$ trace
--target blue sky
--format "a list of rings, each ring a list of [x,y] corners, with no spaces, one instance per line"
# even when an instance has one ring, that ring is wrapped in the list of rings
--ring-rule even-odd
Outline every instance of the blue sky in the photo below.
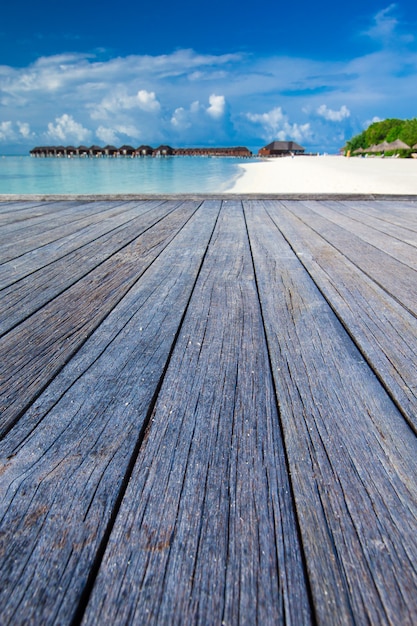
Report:
[[[311,151],[335,152],[351,137],[375,120],[390,117],[408,118],[417,116],[417,2],[405,0],[394,3],[370,0],[339,3],[327,1],[305,2],[211,0],[206,3],[186,0],[177,5],[166,0],[150,2],[75,0],[67,4],[41,0],[36,3],[23,0],[3,8],[0,24],[0,154],[25,154],[32,146],[51,144],[151,144],[169,143],[174,146],[245,145],[255,150],[274,139],[296,140]]]

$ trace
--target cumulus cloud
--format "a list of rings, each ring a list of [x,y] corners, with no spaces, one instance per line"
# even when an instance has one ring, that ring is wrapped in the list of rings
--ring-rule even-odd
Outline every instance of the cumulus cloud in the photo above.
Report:
[[[117,145],[120,141],[119,137],[114,129],[105,127],[100,125],[96,130],[96,134],[97,138],[105,144],[112,144]]]
[[[194,121],[195,124],[198,116],[201,112],[207,110],[200,103],[198,100],[192,102],[188,109],[181,107],[176,108],[171,118],[170,122],[173,127],[177,130],[185,130],[192,127]]]
[[[221,118],[224,114],[226,104],[225,97],[222,95],[211,94],[209,98],[209,106],[207,109],[207,114],[211,116],[212,118],[217,119]]]
[[[30,125],[26,122],[22,122],[18,121],[15,123],[9,120],[10,121],[4,121],[0,123],[0,141],[4,142],[9,141],[19,141],[27,139],[33,136],[30,129]]]
[[[19,131],[20,135],[25,138],[29,138],[31,136],[30,127],[30,126],[27,122],[23,123],[19,121],[18,120],[17,124]]]
[[[55,126],[52,122],[48,123],[48,130],[46,134],[48,138],[53,141],[57,140],[64,142],[70,140],[74,140],[79,143],[86,141],[90,138],[91,132],[75,121],[71,115],[64,114],[60,117],[55,118]]]
[[[13,125],[11,121],[4,121],[0,123],[0,139],[1,141],[5,141],[13,139],[15,136],[15,134],[13,130]]]
[[[111,127],[100,126],[96,129],[95,134],[98,139],[102,142],[109,144],[114,144],[116,145],[122,141],[126,141],[126,138],[131,139],[139,139],[141,135],[140,131],[135,125],[130,125],[116,124],[115,126]],[[125,136],[122,140],[121,136]]]
[[[290,123],[288,117],[283,111],[281,107],[276,107],[268,112],[259,114],[247,113],[246,116],[249,121],[261,127],[260,135],[267,140],[277,139],[282,141],[287,140],[303,141],[307,139],[311,136],[311,130],[310,123],[300,124],[294,123]]]
[[[351,114],[348,108],[343,104],[339,110],[333,110],[329,108],[324,104],[323,104],[318,107],[317,112],[318,115],[329,121],[335,122],[339,122],[345,119],[350,117]]]
[[[365,130],[371,125],[374,123],[382,121],[382,120],[379,116],[375,116],[371,119],[366,120],[363,124],[363,129],[365,129]]]
[[[155,92],[149,92],[143,89],[138,91],[137,95],[138,105],[141,109],[145,111],[152,112],[159,111],[161,107],[160,104],[156,98]]]
[[[336,134],[361,132],[365,121],[375,117],[413,117],[417,68],[415,46],[394,47],[390,44],[371,54],[357,55],[342,61],[324,61],[276,55],[259,57],[239,54],[205,55],[189,50],[179,50],[172,54],[119,57],[99,62],[91,55],[73,54],[45,57],[23,68],[0,67],[0,138],[3,146],[28,146],[44,143],[88,143],[94,141],[108,143],[170,143],[174,145],[203,145],[241,143],[253,148],[265,139],[293,139],[309,147],[313,145],[327,150],[340,147]],[[373,27],[379,26],[379,33],[401,32],[402,24],[387,24],[396,17],[391,5],[373,21]]]
[[[188,108],[182,107],[175,108],[170,120],[171,125],[177,130],[183,130],[188,129],[196,125],[202,126],[207,124],[207,115],[214,120],[218,120],[224,117],[226,108],[226,101],[224,95],[213,94],[209,96],[209,106],[202,105],[198,100],[193,101]]]
[[[191,122],[189,118],[189,114],[184,107],[179,107],[175,109],[175,110],[171,118],[171,123],[176,129],[181,130],[185,130],[191,127]]]

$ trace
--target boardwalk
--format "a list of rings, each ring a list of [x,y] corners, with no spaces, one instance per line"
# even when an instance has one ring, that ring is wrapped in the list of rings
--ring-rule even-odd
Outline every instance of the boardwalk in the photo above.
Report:
[[[265,200],[156,198],[147,200],[0,202],[0,370],[0,488],[0,624],[83,625],[155,624],[214,625],[416,625],[417,617],[417,200]]]

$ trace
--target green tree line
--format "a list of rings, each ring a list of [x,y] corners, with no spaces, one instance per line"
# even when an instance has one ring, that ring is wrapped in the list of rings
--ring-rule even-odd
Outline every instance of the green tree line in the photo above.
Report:
[[[406,120],[402,120],[393,118],[373,123],[365,130],[361,133],[355,136],[346,143],[345,150],[345,154],[349,151],[352,153],[359,148],[366,149],[374,145],[379,144],[385,141],[389,143],[399,139],[406,143],[411,148],[417,144],[417,118]],[[407,151],[403,150],[403,156],[407,156],[413,150]]]

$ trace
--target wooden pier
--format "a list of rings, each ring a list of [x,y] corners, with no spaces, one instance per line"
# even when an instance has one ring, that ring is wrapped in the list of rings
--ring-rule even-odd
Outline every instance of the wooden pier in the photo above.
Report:
[[[415,625],[417,617],[417,199],[256,199],[195,198],[105,200],[7,201],[0,203],[0,434],[0,621],[1,625],[202,625]]]

